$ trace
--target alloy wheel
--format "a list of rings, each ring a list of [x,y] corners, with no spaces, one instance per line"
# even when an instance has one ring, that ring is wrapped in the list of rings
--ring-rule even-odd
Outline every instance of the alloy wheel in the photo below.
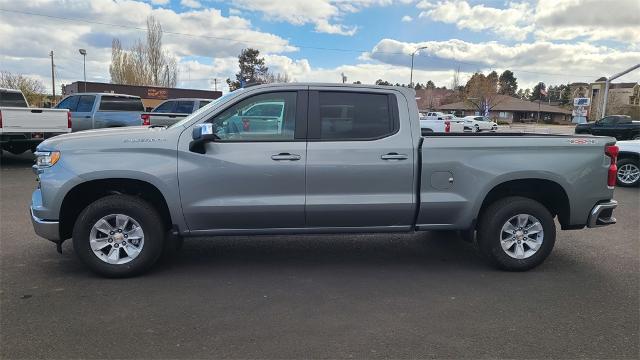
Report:
[[[508,219],[502,227],[500,234],[501,245],[504,252],[509,256],[516,259],[525,259],[534,255],[540,248],[543,242],[544,236],[544,231],[541,223],[537,218],[529,214],[518,214]]]
[[[617,176],[618,180],[622,183],[629,185],[636,183],[640,177],[640,169],[636,164],[625,164],[618,169]]]
[[[92,227],[90,233],[90,246],[96,256],[101,260],[109,264],[118,265],[127,263],[135,259],[141,252],[144,245],[144,231],[137,221],[129,216],[121,214],[110,214],[99,219]]]

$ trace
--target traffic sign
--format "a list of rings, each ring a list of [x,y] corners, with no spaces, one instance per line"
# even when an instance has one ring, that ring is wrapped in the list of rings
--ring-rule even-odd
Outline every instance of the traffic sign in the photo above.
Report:
[[[574,106],[589,106],[590,104],[590,98],[574,98]]]

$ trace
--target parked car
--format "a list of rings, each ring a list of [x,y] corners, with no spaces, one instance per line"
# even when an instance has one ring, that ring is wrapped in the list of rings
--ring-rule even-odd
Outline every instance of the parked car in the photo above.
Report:
[[[640,120],[633,120],[630,116],[622,115],[611,115],[594,122],[590,122],[576,125],[575,130],[575,134],[587,134],[609,136],[614,137],[618,140],[625,140],[640,139]]]
[[[433,132],[438,133],[455,133],[464,131],[464,122],[453,115],[436,112],[429,112],[425,114],[420,114],[419,118],[421,131],[425,133]]]
[[[106,276],[128,276],[148,270],[164,251],[175,250],[174,241],[182,237],[224,235],[386,232],[409,232],[429,230],[461,230],[476,233],[480,251],[494,266],[518,272],[540,265],[553,249],[556,233],[555,217],[563,230],[610,225],[616,221],[612,213],[617,204],[612,198],[616,177],[616,148],[614,138],[512,133],[473,134],[469,133],[421,135],[414,89],[370,85],[268,84],[233,91],[191,116],[167,128],[141,127],[92,131],[55,137],[39,144],[36,171],[40,185],[32,192],[31,217],[36,233],[59,244],[72,236],[74,251],[91,270]],[[234,120],[260,104],[284,103],[281,126],[269,120],[244,123]]]
[[[0,88],[0,153],[3,150],[16,154],[22,153],[28,150],[34,151],[39,143],[48,138],[71,131],[71,120],[68,111],[55,109],[43,108],[30,108],[25,97],[20,90]]]
[[[72,122],[72,128],[73,132],[92,129],[131,126],[141,126],[143,121],[141,115],[144,111],[144,107],[140,97],[122,94],[106,93],[79,93],[65,97],[56,107],[60,109],[66,109],[71,112]]]
[[[628,141],[619,141],[617,144],[619,148],[619,152],[617,166],[617,184],[621,186],[631,187],[640,185],[640,140],[630,140]]]
[[[177,98],[164,101],[148,113],[143,113],[141,117],[143,121],[143,125],[162,126],[168,126],[184,118],[213,101],[213,99],[183,98]]]
[[[495,131],[499,128],[497,124],[488,118],[484,116],[467,116],[463,118],[464,124],[464,129],[469,130],[474,132],[487,131]]]

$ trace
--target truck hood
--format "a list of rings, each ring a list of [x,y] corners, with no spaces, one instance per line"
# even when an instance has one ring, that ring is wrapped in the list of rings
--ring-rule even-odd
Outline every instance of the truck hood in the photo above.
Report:
[[[90,143],[92,148],[121,147],[128,143],[136,143],[166,141],[166,128],[161,127],[151,128],[144,126],[136,126],[134,127],[123,127],[81,131],[67,134],[59,135],[44,141],[38,146],[38,150],[58,150],[80,148],[86,147]]]

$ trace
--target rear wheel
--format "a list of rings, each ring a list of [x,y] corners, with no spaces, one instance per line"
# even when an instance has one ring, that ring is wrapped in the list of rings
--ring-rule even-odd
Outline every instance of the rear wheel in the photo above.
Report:
[[[145,201],[137,197],[125,195],[112,195],[97,200],[82,211],[75,224],[73,231],[73,241],[74,249],[79,258],[93,271],[101,275],[109,277],[125,277],[139,274],[149,269],[158,259],[162,252],[165,234],[161,218],[153,207]]]
[[[483,256],[492,264],[501,269],[509,271],[524,271],[534,268],[543,262],[551,252],[554,246],[556,233],[555,223],[551,214],[543,205],[532,199],[521,197],[508,197],[495,202],[483,211],[478,225],[478,245]]]
[[[474,126],[474,132],[479,132],[481,131],[479,126],[480,125],[476,124]]]
[[[638,186],[640,183],[640,167],[638,163],[632,159],[625,158],[618,160],[617,165],[617,183],[619,186],[628,187]]]

